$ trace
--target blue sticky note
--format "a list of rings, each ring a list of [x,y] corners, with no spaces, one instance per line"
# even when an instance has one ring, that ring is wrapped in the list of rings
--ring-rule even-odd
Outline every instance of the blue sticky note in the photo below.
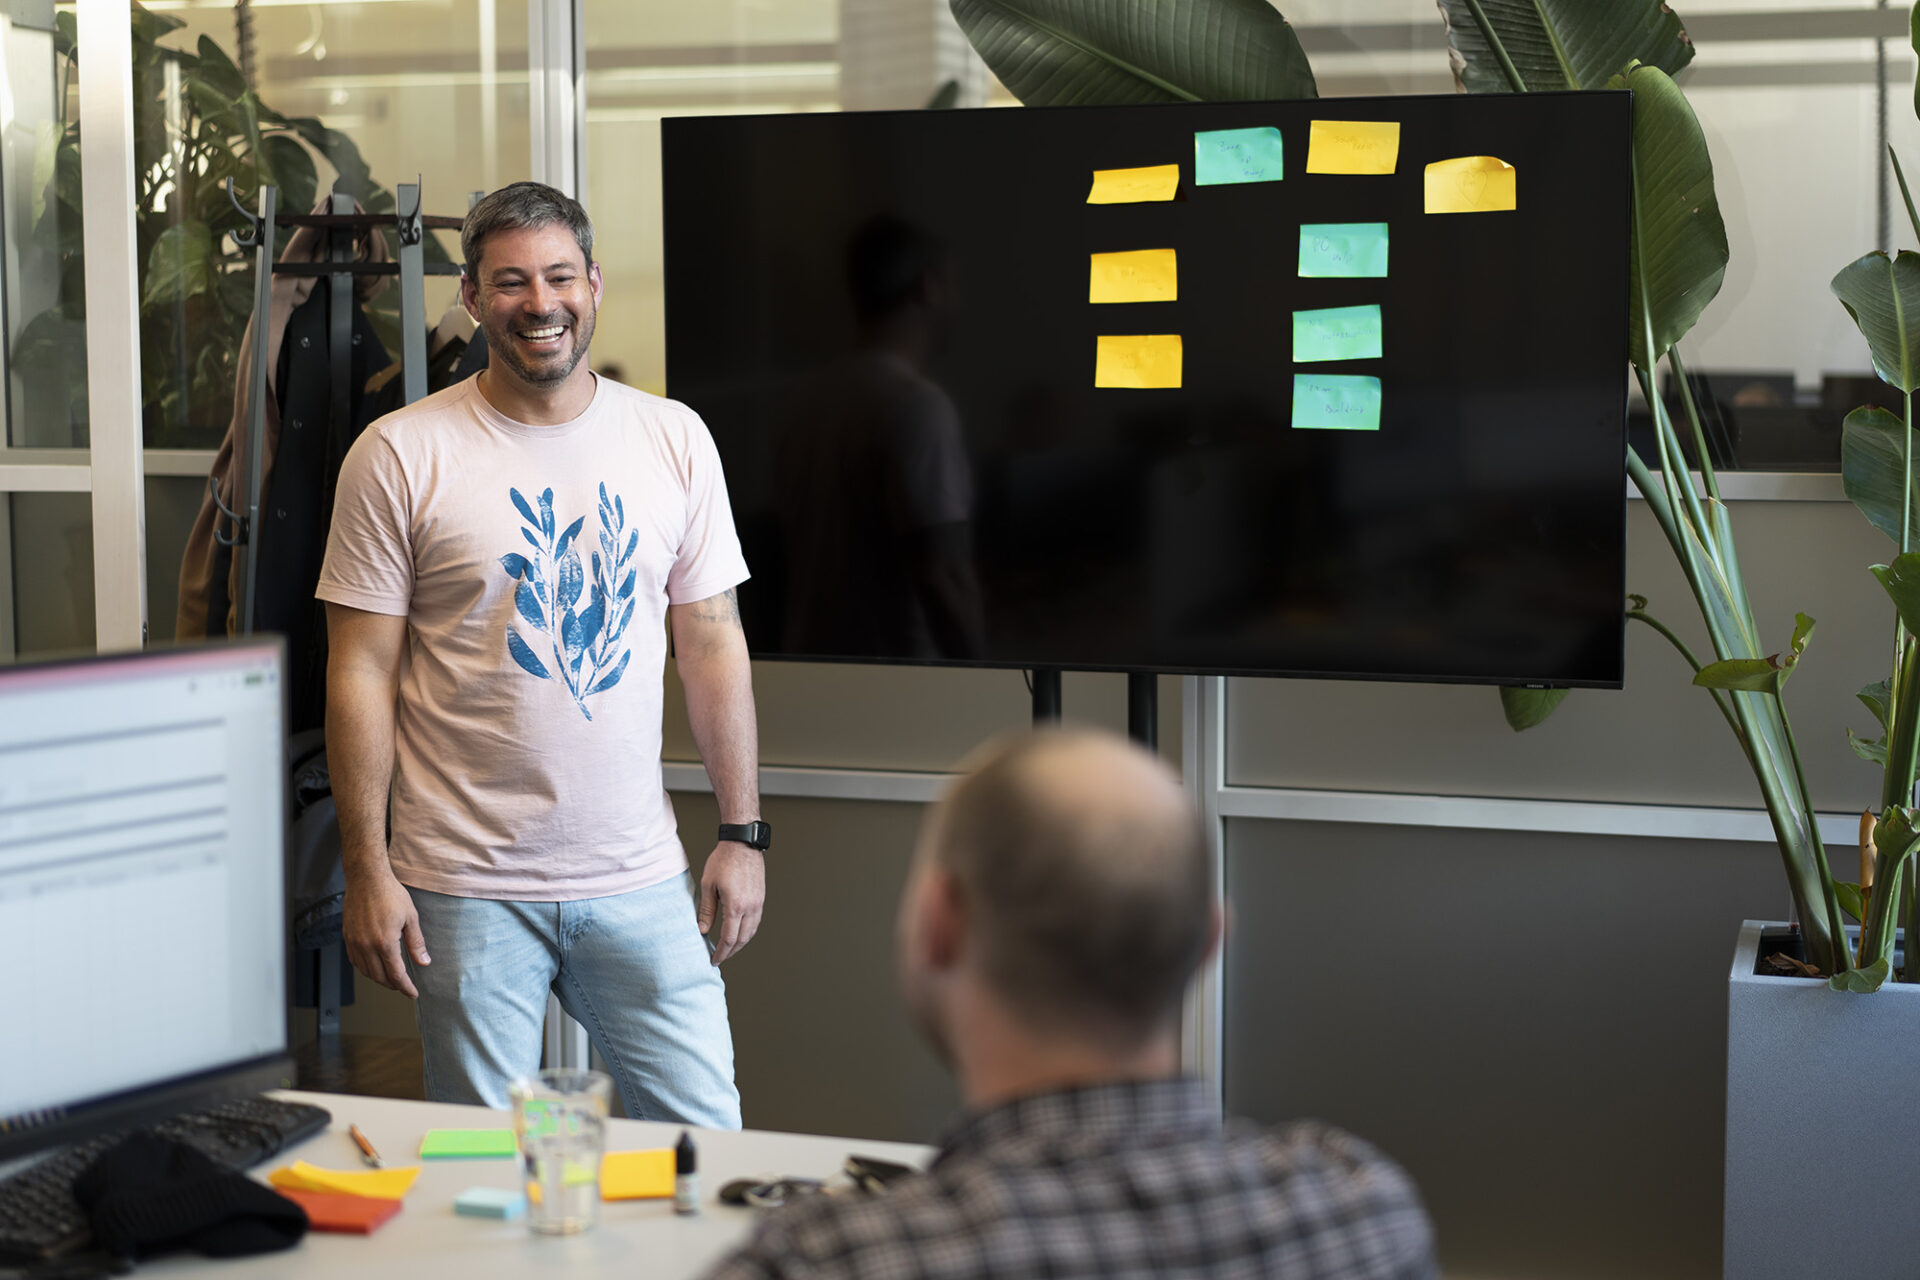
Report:
[[[1340,223],[1336,224],[1305,224],[1301,226],[1297,275],[1303,278],[1385,278],[1388,273],[1388,223]]]
[[[512,1220],[526,1211],[527,1199],[523,1192],[490,1187],[474,1187],[462,1192],[456,1199],[454,1205],[455,1213],[462,1216],[485,1217]]]
[[[1282,137],[1277,127],[1262,127],[1196,132],[1195,137],[1195,181],[1198,186],[1279,181],[1284,177]]]
[[[1381,399],[1381,379],[1365,376],[1342,376],[1300,373],[1294,376],[1291,426],[1296,429],[1378,430]]]
[[[1294,311],[1292,315],[1292,360],[1298,362],[1381,358],[1383,345],[1381,307],[1376,304],[1358,306]]]

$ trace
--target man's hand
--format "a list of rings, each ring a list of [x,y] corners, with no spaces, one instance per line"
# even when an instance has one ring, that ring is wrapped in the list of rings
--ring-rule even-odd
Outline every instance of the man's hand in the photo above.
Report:
[[[756,933],[762,917],[765,897],[765,871],[763,853],[747,845],[730,841],[718,843],[705,864],[699,895],[698,922],[712,949],[712,963],[717,966],[745,947]]]
[[[390,871],[374,873],[348,885],[344,900],[343,929],[346,952],[355,969],[372,981],[416,999],[419,995],[408,975],[401,947],[421,966],[431,963],[411,897]]]

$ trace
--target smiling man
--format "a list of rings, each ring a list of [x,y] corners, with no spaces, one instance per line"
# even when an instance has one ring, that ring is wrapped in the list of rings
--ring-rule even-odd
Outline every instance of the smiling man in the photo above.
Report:
[[[586,362],[603,287],[588,216],[574,200],[542,184],[516,183],[482,199],[463,225],[464,303],[485,331],[491,364],[483,373],[373,423],[345,458],[319,591],[329,619],[327,738],[346,869],[345,942],[352,963],[368,978],[416,998],[428,1098],[506,1106],[508,1083],[538,1067],[548,991],[586,1027],[634,1117],[738,1128],[740,1114],[720,964],[748,942],[760,921],[769,830],[758,814],[756,725],[748,661],[733,590],[747,576],[714,443],[692,410],[596,376]],[[693,732],[720,806],[722,823],[695,896],[661,773],[662,674],[669,623]]]

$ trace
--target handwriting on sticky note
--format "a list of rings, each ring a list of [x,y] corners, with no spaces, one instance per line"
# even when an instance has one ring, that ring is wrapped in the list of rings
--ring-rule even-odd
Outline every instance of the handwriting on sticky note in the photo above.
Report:
[[[1174,199],[1178,187],[1179,164],[1093,171],[1092,185],[1086,204],[1110,204],[1167,201]]]
[[[1316,174],[1392,174],[1396,169],[1400,130],[1399,122],[1313,120],[1310,127],[1309,148],[1306,172]]]
[[[1177,256],[1173,248],[1090,254],[1089,304],[1174,301],[1177,297]]]
[[[1424,210],[1428,214],[1512,211],[1517,208],[1517,173],[1515,167],[1494,156],[1469,156],[1449,159],[1426,165],[1424,176]]]
[[[1094,385],[1098,388],[1149,389],[1156,388],[1179,388],[1182,384],[1183,349],[1181,336],[1177,335],[1098,335],[1097,340],[1096,365]]]
[[[1261,127],[1195,132],[1195,185],[1200,186],[1279,181],[1284,177],[1282,136],[1276,127]]]
[[[1381,223],[1305,224],[1301,227],[1297,275],[1304,278],[1384,278],[1388,275],[1389,224]]]
[[[1374,377],[1301,373],[1294,375],[1291,426],[1299,429],[1378,430],[1381,401],[1381,381]]]
[[[1363,305],[1327,309],[1293,311],[1292,359],[1296,362],[1381,358],[1383,345],[1381,309],[1379,305]]]

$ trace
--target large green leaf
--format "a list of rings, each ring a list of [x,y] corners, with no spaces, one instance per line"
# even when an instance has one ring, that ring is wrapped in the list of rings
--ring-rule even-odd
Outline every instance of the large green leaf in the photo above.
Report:
[[[1631,248],[1629,330],[1631,361],[1649,370],[1670,347],[1688,332],[1720,288],[1729,256],[1725,226],[1715,198],[1711,161],[1699,123],[1681,91],[1665,71],[1642,64],[1609,81],[1608,88],[1629,88],[1634,92],[1633,151],[1635,178],[1636,225]],[[1653,330],[1653,349],[1648,352],[1642,314],[1642,276]]]
[[[1874,527],[1898,544],[1903,536],[1901,509],[1904,494],[1903,474],[1912,463],[1906,459],[1905,428],[1902,419],[1875,405],[1852,410],[1844,421],[1841,452],[1843,481],[1846,495]],[[1917,499],[1909,513],[1911,531],[1920,533],[1920,474],[1912,491]]]
[[[1481,0],[1480,10],[1529,91],[1599,87],[1636,60],[1673,74],[1690,62],[1694,49],[1679,19],[1661,0]],[[1457,85],[1467,92],[1508,92],[1512,88],[1467,0],[1439,0],[1450,48],[1450,58]]]
[[[1314,98],[1318,90],[1295,32],[1266,0],[973,0],[949,0],[955,19],[986,63],[1013,94],[1026,105],[1074,105],[1178,101],[1219,101]]]
[[[1501,686],[1499,692],[1504,714],[1511,729],[1518,732],[1537,726],[1551,716],[1570,691],[1565,688],[1530,688],[1518,686]]]
[[[1920,255],[1904,249],[1893,259],[1877,250],[1850,263],[1833,278],[1831,287],[1867,340],[1878,377],[1905,393],[1920,388]]]
[[[1897,557],[1890,565],[1870,565],[1870,571],[1881,584],[1895,604],[1899,615],[1910,634],[1920,635],[1920,553],[1910,552]]]
[[[158,303],[176,301],[205,292],[212,283],[211,259],[213,252],[210,230],[205,222],[191,221],[170,227],[158,238],[148,259],[141,305],[143,310]]]

